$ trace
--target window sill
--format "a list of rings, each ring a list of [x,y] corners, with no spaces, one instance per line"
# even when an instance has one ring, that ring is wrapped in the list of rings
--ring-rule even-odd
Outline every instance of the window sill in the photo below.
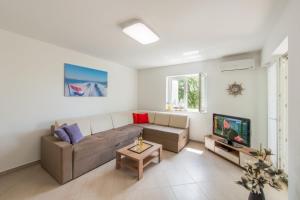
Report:
[[[194,113],[205,114],[208,112],[206,111],[200,111],[196,109],[190,109],[186,110],[173,110],[171,111],[165,110],[165,112],[174,113]]]

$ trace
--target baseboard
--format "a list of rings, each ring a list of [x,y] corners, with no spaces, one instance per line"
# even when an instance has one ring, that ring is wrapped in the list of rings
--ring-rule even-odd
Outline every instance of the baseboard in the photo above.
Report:
[[[202,141],[194,140],[190,139],[188,140],[192,142],[204,144],[204,142]]]
[[[40,164],[40,160],[32,162],[16,167],[17,168],[14,168],[10,169],[2,172],[0,172],[0,176],[6,175],[20,170],[25,168],[39,164]]]

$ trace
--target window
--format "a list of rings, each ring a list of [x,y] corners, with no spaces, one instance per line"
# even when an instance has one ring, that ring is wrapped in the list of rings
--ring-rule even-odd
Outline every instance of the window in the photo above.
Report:
[[[171,76],[167,77],[167,92],[166,97],[167,95],[166,101],[168,110],[190,111],[194,111],[207,112],[207,104],[206,85],[207,79],[205,73],[200,73],[198,74],[183,75],[175,76]]]

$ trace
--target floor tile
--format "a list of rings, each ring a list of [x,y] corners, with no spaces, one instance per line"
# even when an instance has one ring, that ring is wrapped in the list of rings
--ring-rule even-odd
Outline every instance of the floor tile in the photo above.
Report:
[[[101,166],[78,178],[63,185],[59,185],[49,174],[38,165],[32,166],[0,177],[0,200],[17,200],[21,199],[36,200],[68,199],[73,200],[141,200],[153,199],[171,200],[175,199],[182,200],[196,199],[203,200],[244,200],[248,198],[249,192],[234,182],[240,178],[242,173],[242,169],[222,158],[205,149],[202,143],[190,142],[187,147],[177,154],[172,152],[163,151],[161,163],[154,163],[145,168],[143,180],[138,181],[136,172],[125,169],[115,170],[115,159]],[[266,186],[265,191],[266,199],[277,200],[288,200],[287,189],[280,192]]]

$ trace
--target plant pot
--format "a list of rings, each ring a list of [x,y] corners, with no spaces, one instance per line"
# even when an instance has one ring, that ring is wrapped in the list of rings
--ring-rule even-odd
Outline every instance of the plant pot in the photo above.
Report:
[[[249,195],[249,196],[248,200],[265,200],[265,198],[263,190],[262,189],[260,194],[258,194],[251,192]]]

